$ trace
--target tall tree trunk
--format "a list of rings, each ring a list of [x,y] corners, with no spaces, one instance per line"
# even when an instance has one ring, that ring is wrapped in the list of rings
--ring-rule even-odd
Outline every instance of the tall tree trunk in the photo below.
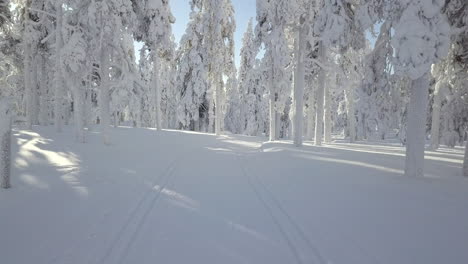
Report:
[[[55,8],[57,12],[56,15],[56,24],[55,35],[56,39],[55,48],[55,80],[54,103],[54,125],[57,132],[61,132],[63,124],[63,108],[62,104],[63,96],[63,80],[62,75],[61,52],[63,45],[62,32],[61,34],[63,20],[62,1],[56,1]]]
[[[38,85],[38,71],[39,69],[38,64],[39,58],[38,60],[39,55],[37,53],[36,55],[32,57],[31,72],[31,76],[32,102],[32,124],[34,125],[38,125],[39,123],[39,106]]]
[[[111,123],[110,116],[110,101],[109,80],[110,76],[109,75],[109,55],[106,47],[102,49],[101,60],[101,84],[99,96],[100,116],[100,121],[101,131],[103,138],[104,144],[109,145],[110,143],[110,127]]]
[[[38,62],[40,74],[39,78],[40,92],[39,114],[39,124],[43,126],[47,126],[49,122],[48,109],[48,93],[46,67],[46,60],[43,54],[41,54],[38,58]]]
[[[331,119],[331,100],[330,85],[325,85],[325,94],[324,99],[325,103],[324,108],[325,113],[324,114],[324,140],[326,143],[330,143],[331,141],[332,124]]]
[[[295,108],[294,119],[294,144],[299,147],[302,146],[303,140],[302,133],[303,135],[303,108],[304,86],[304,75],[305,73],[303,55],[303,37],[304,35],[302,26],[298,31],[297,35],[296,44],[296,56],[297,62],[295,75],[294,80],[294,104]]]
[[[322,145],[323,133],[324,106],[324,99],[325,79],[326,71],[322,68],[319,74],[318,80],[317,99],[316,118],[315,123],[316,121],[315,130],[315,145],[320,146]],[[322,42],[320,42],[319,47],[319,59],[322,64],[325,64],[325,48]]]
[[[221,77],[215,79],[215,91],[216,89],[215,96],[215,133],[217,136],[221,135],[222,125],[222,118],[223,120],[222,113],[222,102],[221,104],[222,96],[222,86]]]
[[[347,103],[347,122],[349,135],[349,139],[351,143],[355,142],[356,138],[356,123],[354,101],[354,90],[352,85],[348,85],[346,90],[345,91],[345,99]]]
[[[1,187],[6,189],[11,187],[10,181],[11,165],[11,110],[8,104],[9,104],[8,99],[0,101],[0,163],[0,175]]]
[[[432,119],[431,132],[431,149],[435,150],[439,148],[440,132],[440,122],[441,100],[441,96],[440,91],[442,83],[442,81],[438,80],[435,86],[433,105]]]
[[[154,47],[153,52],[153,87],[154,91],[155,107],[155,125],[157,130],[159,131],[162,129],[161,122],[161,91],[160,82],[159,77],[160,79],[160,62],[156,47]]]
[[[28,44],[26,44],[24,54],[24,81],[26,96],[26,128],[30,130],[32,129],[33,121],[34,108],[33,87],[31,80],[32,71],[31,50],[31,46]]]
[[[429,84],[428,75],[427,73],[418,79],[412,82],[410,101],[408,108],[407,131],[406,151],[405,174],[407,176],[415,177],[424,175],[424,159],[425,137],[426,112],[428,97],[428,90]]]

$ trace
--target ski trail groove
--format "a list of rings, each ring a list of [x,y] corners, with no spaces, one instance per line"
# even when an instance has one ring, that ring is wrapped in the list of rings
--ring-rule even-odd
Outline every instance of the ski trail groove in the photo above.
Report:
[[[257,198],[262,204],[267,211],[272,220],[280,232],[283,238],[287,244],[297,263],[301,264],[303,263],[301,258],[299,252],[290,238],[287,233],[283,226],[273,212],[273,210],[260,193],[259,189],[255,185],[252,179],[247,172],[242,163],[240,155],[236,152],[236,158],[238,159],[242,173],[247,179],[250,186],[254,192]]]
[[[236,153],[236,156],[239,162],[243,174],[248,180],[250,186],[253,190],[260,201],[268,212],[277,227],[282,234],[289,247],[296,259],[296,263],[303,263],[301,255],[286,231],[283,226],[273,212],[273,207],[275,207],[279,212],[285,216],[287,220],[294,230],[306,244],[309,249],[313,252],[314,258],[320,264],[325,264],[329,263],[312,242],[305,233],[301,227],[286,210],[275,196],[272,191],[268,189],[262,180],[256,175],[250,176],[245,167],[243,159],[240,153]],[[269,199],[273,205],[272,207],[266,200]],[[265,199],[261,194],[260,187],[263,191]]]
[[[158,190],[151,201],[148,207],[143,214],[138,223],[134,232],[132,232],[131,236],[119,258],[119,264],[123,263],[136,239],[140,233],[142,227],[147,221],[149,213],[153,210],[154,206],[161,196],[162,191],[167,187],[170,182],[170,181],[174,176],[175,168],[173,165],[167,172],[164,179],[162,180],[164,181],[162,185],[160,185]]]
[[[191,153],[191,151],[183,153],[179,155],[171,161],[169,165],[163,170],[163,173],[157,175],[151,183],[151,187],[142,195],[127,217],[125,222],[119,230],[117,234],[110,244],[105,253],[99,260],[97,263],[101,264],[106,262],[109,258],[122,239],[124,235],[124,233],[128,230],[131,223],[137,216],[137,212],[142,217],[138,223],[142,222],[147,216],[153,207],[153,205],[156,201],[166,186],[171,174],[173,173],[175,165],[180,161],[181,157],[188,155],[187,153]],[[145,211],[143,208],[144,203],[150,199],[154,191],[154,187],[163,180],[164,184],[159,187],[159,189],[151,201],[149,205]],[[135,233],[139,230],[138,226],[135,232],[131,234],[131,240],[134,240],[136,236]],[[125,246],[126,250],[130,246]],[[141,214],[138,212],[144,210]]]

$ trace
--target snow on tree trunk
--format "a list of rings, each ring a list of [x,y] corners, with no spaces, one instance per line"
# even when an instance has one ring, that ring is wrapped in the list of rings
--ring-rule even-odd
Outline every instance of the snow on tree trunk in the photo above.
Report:
[[[355,117],[354,98],[354,91],[352,86],[351,85],[347,85],[347,90],[346,88],[345,92],[347,111],[347,123],[349,134],[349,138],[351,143],[355,142],[356,136],[356,121]]]
[[[275,100],[274,96],[270,95],[269,102],[269,114],[270,118],[269,139],[271,141],[275,141],[276,139],[276,115],[275,104]]]
[[[11,168],[10,170],[11,162],[11,110],[9,106],[8,99],[0,100],[0,175],[1,187],[6,189],[11,187],[10,182],[10,178]]]
[[[101,56],[101,85],[99,93],[100,120],[101,131],[103,138],[104,144],[110,144],[110,127],[111,123],[110,116],[110,102],[109,79],[109,55],[107,51],[103,48]]]
[[[32,106],[31,104],[32,110],[32,115],[31,117],[32,125],[36,125],[39,124],[39,107],[38,86],[38,56],[40,55],[36,55],[32,61],[31,68],[31,77],[30,75],[31,81],[30,85],[31,83]]]
[[[220,82],[220,80],[215,79],[215,84],[214,82],[215,88],[215,134],[219,136],[220,134],[221,136],[221,127],[223,118],[222,115],[222,106],[221,102],[222,96],[222,82]]]
[[[84,97],[83,93],[79,87],[75,87],[73,88],[74,104],[74,117],[75,123],[76,137],[77,141],[81,143],[85,143],[84,124],[85,111],[84,108]]]
[[[314,134],[315,132],[315,106],[315,92],[313,91],[311,91],[309,97],[308,109],[307,116],[308,119],[307,124],[307,139],[309,140],[313,140],[315,136]]]
[[[34,102],[33,95],[33,86],[31,82],[31,73],[32,75],[31,66],[31,47],[27,43],[24,52],[24,82],[26,101],[26,128],[30,130],[31,128],[32,130],[33,118],[33,110],[34,112],[33,106]]]
[[[160,66],[159,57],[157,53],[157,49],[155,46],[153,56],[153,87],[154,91],[155,109],[155,125],[157,130],[159,131],[162,129],[161,124],[161,93],[159,76]]]
[[[426,115],[426,108],[428,100],[428,90],[429,84],[428,75],[427,73],[412,82],[410,101],[408,108],[407,134],[406,156],[405,171],[405,175],[414,177],[423,176],[424,170],[424,159],[425,137]]]
[[[46,67],[45,58],[43,54],[41,54],[38,58],[38,62],[40,74],[39,75],[40,94],[39,113],[39,124],[43,126],[47,126],[49,121],[48,114],[48,100],[47,93],[48,89],[47,85],[47,74]]]
[[[315,130],[315,145],[320,146],[322,145],[323,133],[324,106],[324,100],[325,78],[325,73],[326,75],[325,69],[322,68],[319,74],[318,81],[317,97],[316,118],[315,123],[316,121]],[[320,42],[319,47],[319,59],[322,64],[325,60],[325,48],[322,42]]]
[[[435,150],[439,148],[440,132],[440,122],[441,100],[441,96],[440,92],[441,86],[442,84],[440,80],[436,83],[435,87],[433,103],[432,121],[431,130],[431,149]]]
[[[324,140],[326,143],[330,143],[331,141],[332,122],[331,121],[331,101],[330,86],[324,86],[325,91],[324,100]]]
[[[275,113],[275,129],[276,127],[275,134],[275,140],[279,140],[280,139],[281,123],[281,115],[277,110]]]
[[[62,1],[56,1],[55,9],[57,10],[56,17],[56,24],[55,35],[56,39],[55,46],[55,80],[54,103],[54,125],[57,132],[62,132],[63,113],[62,100],[63,95],[63,91],[62,66],[61,52],[63,45],[62,32],[61,34],[63,20]]]
[[[468,139],[465,147],[464,161],[463,170],[463,172],[464,176],[468,177]]]
[[[294,104],[295,108],[294,115],[293,120],[294,118],[294,143],[297,147],[302,146],[303,140],[302,134],[303,132],[303,106],[305,69],[304,62],[302,54],[303,51],[304,33],[302,28],[300,28],[297,33],[296,46],[296,57],[297,61],[296,70],[294,78]]]

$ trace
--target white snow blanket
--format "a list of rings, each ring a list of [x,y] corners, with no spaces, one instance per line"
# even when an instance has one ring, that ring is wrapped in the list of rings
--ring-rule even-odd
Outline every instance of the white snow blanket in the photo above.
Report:
[[[0,190],[0,262],[7,264],[33,263],[37,264],[170,263],[259,263],[408,264],[468,263],[468,179],[461,176],[464,148],[442,149],[436,152],[426,152],[425,178],[403,177],[404,148],[390,143],[360,144],[334,143],[320,148],[307,144],[301,148],[294,148],[290,142],[264,143],[265,138],[228,135],[217,137],[213,135],[175,131],[156,131],[148,129],[117,128],[112,130],[113,145],[103,146],[98,132],[89,133],[87,144],[72,143],[71,130],[59,135],[51,128],[34,127],[35,132],[14,130],[12,190]]]

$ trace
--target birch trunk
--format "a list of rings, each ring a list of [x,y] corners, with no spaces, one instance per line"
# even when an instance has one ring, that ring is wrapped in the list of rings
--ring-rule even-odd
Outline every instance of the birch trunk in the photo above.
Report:
[[[324,99],[325,73],[326,75],[325,69],[322,68],[319,74],[318,80],[317,99],[317,103],[315,132],[315,145],[320,146],[322,145],[323,133],[323,129],[324,107]],[[319,60],[323,65],[325,61],[325,48],[322,42],[320,42],[319,47]]]
[[[298,31],[296,42],[296,55],[297,63],[295,75],[294,96],[294,104],[295,108],[294,119],[294,144],[298,147],[302,146],[303,142],[303,108],[304,86],[304,73],[305,73],[303,57],[302,55],[303,49],[303,30],[301,27]]]
[[[55,32],[56,36],[55,51],[55,80],[54,103],[54,125],[57,132],[62,132],[63,112],[62,102],[63,96],[63,80],[61,70],[62,70],[61,59],[61,51],[63,47],[63,41],[61,32],[63,20],[62,1],[56,1],[55,9],[57,10],[56,19],[56,28]]]
[[[425,137],[426,109],[428,98],[428,90],[429,84],[428,75],[427,73],[418,79],[412,82],[410,101],[408,108],[407,130],[405,175],[413,177],[424,176],[424,159]]]
[[[431,132],[431,149],[435,150],[439,148],[440,134],[440,122],[441,100],[441,96],[440,91],[442,83],[442,81],[438,80],[435,86],[433,105],[432,119]]]

